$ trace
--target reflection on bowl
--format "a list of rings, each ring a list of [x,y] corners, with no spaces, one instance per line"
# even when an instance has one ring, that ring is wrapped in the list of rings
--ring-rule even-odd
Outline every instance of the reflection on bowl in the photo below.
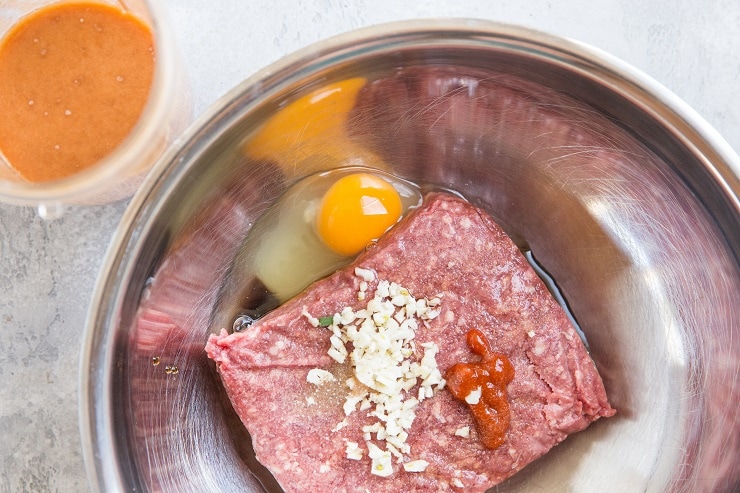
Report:
[[[354,153],[360,152],[404,179],[456,190],[495,216],[519,244],[526,244],[558,284],[585,334],[618,416],[571,437],[495,491],[733,491],[740,485],[739,338],[736,307],[740,305],[740,207],[738,203],[739,157],[695,115],[661,87],[617,61],[582,46],[519,28],[475,21],[442,21],[386,25],[335,38],[290,57],[242,84],[190,132],[186,146],[172,151],[134,200],[101,275],[89,316],[81,382],[81,423],[92,488],[152,491],[280,491],[274,481],[251,456],[249,441],[202,349],[210,332],[227,323],[219,297],[241,243],[254,222],[288,184],[311,172],[356,163]],[[317,108],[305,122],[312,140],[290,149],[290,157],[249,154],[277,111],[326,86],[362,77],[341,126],[324,124],[333,107]],[[297,151],[317,148],[316,142],[330,142],[331,153]],[[240,303],[259,302],[259,289]]]

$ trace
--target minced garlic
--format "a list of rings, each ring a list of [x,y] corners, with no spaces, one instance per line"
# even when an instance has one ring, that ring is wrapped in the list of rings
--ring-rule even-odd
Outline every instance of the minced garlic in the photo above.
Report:
[[[315,368],[309,371],[307,375],[307,381],[315,385],[320,386],[326,383],[331,381],[335,381],[336,379],[332,373],[326,370]]]
[[[469,426],[465,426],[456,430],[454,434],[458,436],[466,438],[470,436],[470,428]]]
[[[475,405],[479,403],[482,394],[482,390],[481,387],[476,387],[475,389],[468,394],[465,398],[465,402],[472,405]]]
[[[418,459],[407,462],[403,464],[403,468],[408,472],[423,472],[428,467],[428,462],[422,459]]]
[[[372,461],[371,468],[372,475],[373,474],[384,477],[390,476],[393,472],[391,457],[390,451],[384,451],[371,442],[367,442],[369,454],[368,454]]]
[[[365,452],[359,447],[358,443],[350,441],[346,441],[346,455],[348,459],[355,460],[361,460]]]
[[[420,344],[423,354],[419,362],[411,358],[417,353],[415,333],[419,326],[437,317],[441,311],[440,295],[430,299],[415,299],[406,288],[392,282],[379,280],[373,298],[368,301],[365,308],[356,311],[347,306],[331,317],[332,323],[325,329],[332,332],[328,355],[341,364],[350,361],[354,375],[345,381],[349,391],[343,407],[347,416],[359,409],[378,419],[373,424],[364,426],[362,430],[373,475],[388,476],[393,473],[392,456],[409,472],[422,472],[428,463],[420,459],[405,461],[411,451],[407,442],[408,432],[415,418],[415,408],[423,401],[445,386],[445,381],[436,364],[437,344],[430,342]],[[374,271],[357,267],[354,274],[361,280],[357,299],[362,300],[370,284],[377,280]],[[348,459],[361,460],[363,452],[358,443],[348,442],[346,451]],[[318,385],[330,380],[325,370],[313,369],[310,381]],[[312,326],[319,326],[318,319],[305,310],[303,314]],[[373,441],[384,442],[385,451]],[[346,348],[351,344],[351,354]],[[334,430],[342,429],[341,423]],[[418,385],[418,391],[410,393]]]

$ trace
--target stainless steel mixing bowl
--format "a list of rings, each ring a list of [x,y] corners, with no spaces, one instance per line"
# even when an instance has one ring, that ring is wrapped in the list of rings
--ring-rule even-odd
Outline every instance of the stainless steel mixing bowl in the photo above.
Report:
[[[740,205],[738,201],[740,158],[695,113],[656,83],[617,60],[583,45],[515,27],[472,20],[393,24],[356,32],[310,47],[267,68],[235,89],[193,127],[181,147],[171,150],[130,205],[108,255],[90,308],[81,373],[81,424],[91,487],[103,491],[277,491],[275,484],[250,454],[249,439],[229,405],[202,348],[215,320],[228,319],[218,298],[232,261],[253,222],[289,183],[311,170],[339,166],[353,160],[317,156],[280,165],[269,159],[252,159],[244,152],[255,132],[284,105],[326,84],[358,76],[368,80],[348,118],[349,150],[375,153],[398,175],[411,181],[455,189],[493,214],[519,243],[527,246],[557,282],[584,331],[617,415],[573,436],[495,490],[500,491],[737,491],[740,482],[740,369]],[[317,130],[324,142],[337,142],[337,126]]]

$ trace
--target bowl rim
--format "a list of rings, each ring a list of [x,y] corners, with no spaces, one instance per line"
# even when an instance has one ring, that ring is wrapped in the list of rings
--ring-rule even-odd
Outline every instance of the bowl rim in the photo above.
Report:
[[[215,141],[221,131],[252,105],[294,81],[333,63],[337,52],[356,50],[358,45],[385,46],[400,42],[419,43],[442,39],[497,39],[556,53],[572,67],[591,78],[610,83],[609,87],[639,106],[672,130],[707,169],[725,194],[736,214],[740,217],[740,157],[714,128],[686,103],[654,79],[622,60],[588,44],[518,25],[471,18],[433,18],[390,22],[349,31],[306,46],[266,66],[245,79],[218,99],[188,126],[184,133],[157,161],[127,207],[109,245],[95,284],[85,323],[79,369],[78,392],[79,423],[83,456],[89,487],[95,492],[123,486],[120,467],[110,459],[115,450],[115,439],[109,426],[112,420],[109,363],[112,358],[112,324],[117,320],[132,267],[130,260],[135,259],[142,248],[138,240],[165,200],[167,186],[185,175],[197,156]],[[165,190],[159,201],[149,201]]]

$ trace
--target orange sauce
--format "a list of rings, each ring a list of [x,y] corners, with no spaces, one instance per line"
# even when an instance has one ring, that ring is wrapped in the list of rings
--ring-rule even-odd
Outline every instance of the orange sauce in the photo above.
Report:
[[[139,18],[114,6],[91,2],[54,4],[31,13],[12,27],[0,46],[0,150],[18,174],[27,181],[37,183],[61,179],[91,166],[112,152],[128,135],[138,120],[147,101],[152,82],[155,62],[152,31]]]
[[[454,397],[467,403],[475,421],[477,430],[482,442],[487,448],[494,449],[503,444],[510,422],[510,414],[506,391],[506,386],[514,377],[514,367],[505,355],[493,352],[483,333],[477,329],[472,329],[467,334],[467,342],[473,352],[481,356],[481,361],[476,363],[457,363],[448,370],[445,376],[447,387]]]

